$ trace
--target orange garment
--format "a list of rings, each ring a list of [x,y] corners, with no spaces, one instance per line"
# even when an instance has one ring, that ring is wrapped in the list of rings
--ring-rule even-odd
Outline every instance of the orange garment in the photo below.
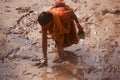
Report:
[[[56,7],[51,8],[50,13],[54,14],[53,15],[53,21],[48,30],[49,30],[50,33],[55,40],[59,42],[65,47],[67,47],[77,42],[78,42],[78,38],[76,32],[74,21],[71,17],[71,15],[67,13],[65,12],[69,10],[73,10],[73,9],[66,5],[67,6],[61,7],[54,8]]]

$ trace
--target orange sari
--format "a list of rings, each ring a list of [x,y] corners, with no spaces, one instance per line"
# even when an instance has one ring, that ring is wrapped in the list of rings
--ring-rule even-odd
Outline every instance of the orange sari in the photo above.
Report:
[[[74,10],[73,9],[66,5],[67,6],[54,8],[56,7],[51,8],[50,13],[54,14],[53,15],[53,22],[50,26],[48,30],[49,30],[49,32],[55,40],[63,45],[63,47],[67,47],[73,44],[78,42],[78,37],[76,31],[74,20],[72,19],[71,15],[66,12],[66,11],[70,10]]]

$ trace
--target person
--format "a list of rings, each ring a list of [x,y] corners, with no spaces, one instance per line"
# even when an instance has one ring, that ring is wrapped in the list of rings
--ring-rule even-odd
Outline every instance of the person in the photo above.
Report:
[[[65,58],[64,52],[64,48],[67,47],[72,46],[70,45],[79,43],[79,38],[78,38],[76,26],[77,26],[79,32],[84,32],[82,26],[80,25],[76,15],[75,14],[72,8],[65,3],[66,2],[60,1],[56,1],[54,5],[50,10],[41,12],[39,16],[38,17],[38,22],[41,26],[42,32],[42,44],[43,58],[39,64],[39,66],[42,66],[47,65],[47,31],[49,31],[50,35],[51,35],[55,42],[55,46],[57,49],[58,55],[59,55],[58,59],[57,59],[53,62],[60,62],[64,61],[64,56]]]

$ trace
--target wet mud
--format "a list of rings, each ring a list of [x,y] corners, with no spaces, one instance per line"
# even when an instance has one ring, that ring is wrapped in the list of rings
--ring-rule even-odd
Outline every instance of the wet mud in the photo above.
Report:
[[[73,7],[74,11],[78,18],[80,23],[83,27],[86,35],[85,39],[80,39],[80,42],[69,47],[65,48],[65,53],[66,57],[62,63],[57,63],[53,62],[57,54],[57,52],[54,46],[55,44],[50,35],[48,35],[48,65],[44,67],[40,67],[33,65],[36,63],[43,57],[42,52],[42,44],[41,39],[42,41],[41,32],[41,28],[37,21],[37,17],[41,11],[49,10],[55,1],[56,0],[44,0],[46,1],[38,0],[28,0],[30,1],[22,0],[0,0],[0,80],[120,80],[120,17],[120,4],[119,6],[120,1],[118,0],[106,0],[102,1],[96,0],[64,0],[66,3]]]

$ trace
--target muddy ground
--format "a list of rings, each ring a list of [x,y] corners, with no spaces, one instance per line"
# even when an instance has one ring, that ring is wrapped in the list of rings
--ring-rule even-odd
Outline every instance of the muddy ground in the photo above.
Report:
[[[68,55],[68,59],[62,63],[53,63],[52,61],[54,60],[56,53],[56,51],[54,47],[54,42],[48,34],[48,66],[40,68],[38,66],[34,66],[34,64],[38,62],[38,59],[42,58],[41,35],[41,30],[40,26],[36,20],[39,13],[43,11],[49,10],[55,1],[56,0],[4,0],[0,0],[0,80],[120,80],[120,0],[64,0],[67,4],[73,7],[74,11],[78,18],[80,23],[83,27],[86,34],[86,35],[85,39],[81,39],[79,43],[80,44],[73,45],[70,47],[65,48],[65,50]]]

